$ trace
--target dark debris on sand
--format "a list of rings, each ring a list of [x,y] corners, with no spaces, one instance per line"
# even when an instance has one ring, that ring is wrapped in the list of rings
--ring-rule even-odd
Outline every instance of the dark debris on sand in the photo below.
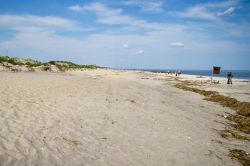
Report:
[[[220,136],[227,139],[230,138],[234,138],[239,140],[243,140],[250,141],[250,138],[246,136],[239,134],[239,132],[243,132],[247,135],[248,134],[250,134],[250,102],[242,102],[230,97],[226,96],[224,96],[215,91],[208,91],[197,88],[190,86],[197,86],[197,84],[193,84],[192,82],[186,81],[180,81],[180,83],[176,84],[175,87],[188,91],[194,92],[202,95],[205,96],[204,100],[210,101],[218,103],[224,107],[227,107],[232,109],[236,111],[236,114],[234,114],[227,116],[227,119],[233,122],[235,122],[231,124],[231,128],[228,128],[219,132]],[[250,166],[250,155],[243,150],[237,149],[231,149],[229,152],[229,156],[233,159],[235,159],[239,161],[243,166]]]

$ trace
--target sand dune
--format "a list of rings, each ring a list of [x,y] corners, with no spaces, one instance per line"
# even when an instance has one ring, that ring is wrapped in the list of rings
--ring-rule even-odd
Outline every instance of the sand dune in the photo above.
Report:
[[[222,130],[226,121],[221,115],[234,112],[215,103],[202,100],[202,96],[189,92],[183,91],[172,86],[174,81],[166,81],[165,75],[134,72],[105,70],[86,71],[56,74],[50,73],[16,73],[0,72],[0,165],[99,165],[133,165],[138,166],[143,165],[198,165],[240,165],[236,161],[232,161],[228,155],[228,148],[233,145],[221,138],[215,130]],[[242,142],[237,142],[237,146],[248,148],[249,144]],[[224,145],[218,144],[217,141],[223,141]]]

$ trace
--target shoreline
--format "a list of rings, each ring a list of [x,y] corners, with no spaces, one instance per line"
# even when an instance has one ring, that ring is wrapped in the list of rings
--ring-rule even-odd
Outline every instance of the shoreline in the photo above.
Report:
[[[162,73],[167,74],[167,72],[168,70],[158,70],[156,69],[154,70],[153,68],[152,70],[148,69],[149,70],[145,69],[140,69],[142,70],[138,69],[139,70],[135,69],[113,69],[116,70],[121,70],[136,71],[142,71],[147,72],[158,73]],[[211,79],[211,74],[210,76],[206,75],[192,74],[186,74],[182,73],[181,75],[187,75],[200,77],[198,76],[206,77],[210,77]],[[235,77],[232,79],[242,80],[246,80],[250,81],[250,76],[246,78],[239,77]],[[213,78],[222,78],[227,79],[227,77],[225,76],[218,76],[214,75]],[[207,70],[179,70],[181,71],[209,71]],[[250,70],[230,70],[233,71],[241,71],[250,72]],[[173,71],[179,71],[177,70],[169,70],[169,71],[175,72]],[[174,73],[170,74],[167,75],[170,75],[174,76]],[[227,71],[226,69],[225,71]]]
[[[181,74],[180,78],[181,77],[185,76],[183,77],[186,78],[195,78],[206,79],[210,79],[211,81],[211,76],[201,76],[200,78],[200,75],[196,75],[186,74]],[[213,76],[213,79],[215,79],[223,81],[227,81],[227,77],[223,77]],[[233,80],[238,81],[243,81],[250,82],[250,77],[249,79],[239,78],[233,78]]]

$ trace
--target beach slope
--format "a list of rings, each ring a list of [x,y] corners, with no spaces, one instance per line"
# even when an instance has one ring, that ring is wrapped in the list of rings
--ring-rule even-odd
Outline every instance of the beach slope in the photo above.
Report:
[[[235,112],[216,103],[203,100],[201,95],[179,89],[174,87],[175,81],[171,79],[166,79],[165,75],[130,71],[100,70],[88,70],[62,73],[20,73],[0,72],[0,165],[106,165],[134,165],[138,166],[167,165],[188,165],[192,166],[209,165],[239,165],[238,161],[233,161],[228,155],[228,146],[221,146],[222,142],[228,143],[220,137],[217,131],[223,129],[227,121],[222,115]],[[248,148],[249,144],[243,146]],[[242,142],[237,143],[241,146]]]

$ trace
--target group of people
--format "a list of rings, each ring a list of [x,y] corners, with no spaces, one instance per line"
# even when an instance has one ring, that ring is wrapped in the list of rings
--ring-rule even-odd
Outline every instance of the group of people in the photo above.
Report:
[[[232,84],[232,80],[233,76],[232,72],[228,72],[227,77],[227,84]],[[172,72],[174,71],[167,71],[168,76],[170,73],[170,75],[174,74],[176,76],[180,76],[181,75],[181,71],[180,70],[176,71]]]
[[[180,70],[176,71],[167,71],[168,76],[170,73],[170,75],[174,74],[176,76],[180,76],[181,75],[181,71]]]

